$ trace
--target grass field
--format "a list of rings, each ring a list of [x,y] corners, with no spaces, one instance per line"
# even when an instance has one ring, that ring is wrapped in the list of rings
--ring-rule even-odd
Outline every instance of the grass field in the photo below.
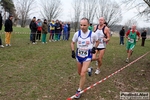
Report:
[[[29,34],[12,34],[11,42],[12,46],[10,47],[0,48],[0,100],[65,100],[75,94],[75,92],[78,87],[79,79],[79,75],[77,74],[76,61],[71,58],[71,53],[70,46],[71,40],[67,41],[51,42],[46,43],[48,44],[43,44],[38,41],[37,45],[32,45],[29,41]],[[112,77],[82,94],[81,100],[119,100],[120,91],[127,92],[150,92],[150,53],[138,61]],[[94,75],[94,71],[90,78],[87,74],[87,79],[84,87],[87,87],[104,78],[110,74],[123,67],[128,64],[126,62],[125,64],[126,54],[127,56],[125,46],[119,45],[119,37],[112,37],[107,47],[103,60],[103,64],[101,67],[101,73],[98,75]],[[131,60],[132,61],[136,59],[150,50],[150,40],[146,40],[145,48],[140,46],[141,40],[137,44],[132,55]],[[92,62],[91,65],[94,69],[96,69],[95,62]],[[4,41],[4,34],[2,34],[3,43]]]

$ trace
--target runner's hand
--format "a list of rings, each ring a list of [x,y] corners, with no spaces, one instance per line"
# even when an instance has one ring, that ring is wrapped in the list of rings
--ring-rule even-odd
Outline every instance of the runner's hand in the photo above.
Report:
[[[96,52],[96,47],[93,47],[91,51],[92,54],[95,54]]]
[[[103,41],[107,42],[108,40],[105,38],[103,38]]]
[[[76,52],[72,51],[72,58],[75,58],[75,53]]]

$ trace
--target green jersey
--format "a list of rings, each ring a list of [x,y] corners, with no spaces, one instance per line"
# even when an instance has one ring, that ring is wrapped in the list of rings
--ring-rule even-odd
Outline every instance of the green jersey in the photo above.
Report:
[[[128,36],[128,43],[134,43],[135,44],[136,43],[137,35],[135,31],[133,34],[131,30]]]
[[[128,35],[128,39],[126,47],[127,50],[133,50],[135,46],[137,37],[137,35],[136,31],[132,32],[131,30]]]

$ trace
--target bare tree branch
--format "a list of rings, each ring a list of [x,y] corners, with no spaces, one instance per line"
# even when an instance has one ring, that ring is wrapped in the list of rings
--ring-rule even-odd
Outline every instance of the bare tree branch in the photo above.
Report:
[[[135,9],[136,7],[137,11],[136,17],[139,18],[141,17],[146,18],[145,21],[149,21],[150,20],[149,16],[150,18],[150,0],[124,0],[123,2],[126,6],[128,9],[129,10]]]
[[[80,0],[82,1],[82,5],[84,5],[80,7],[83,7],[83,17],[84,17],[88,18],[91,23],[93,23],[94,18],[96,15],[95,11],[97,10],[97,4],[96,6],[97,0]]]
[[[74,15],[73,19],[74,25],[73,25],[76,32],[79,26],[79,22],[81,15],[81,10],[82,12],[81,7],[81,0],[73,0],[72,7],[73,7]]]
[[[42,6],[41,4],[42,11],[41,9],[41,14],[43,17],[44,18],[45,18],[50,21],[50,20],[58,18],[62,13],[63,9],[61,7],[61,1],[59,0],[43,0],[45,1],[41,1]]]
[[[116,2],[112,2],[107,0],[99,0],[98,5],[98,9],[96,13],[97,19],[101,18],[99,17],[104,17],[106,21],[107,23],[108,21],[108,26],[111,27],[115,24],[116,24],[122,20],[121,8],[120,7]]]
[[[132,19],[133,20],[128,20],[125,24],[125,25],[127,28],[131,28],[132,26],[133,25],[139,26],[138,25],[138,24],[136,20]]]
[[[19,17],[21,21],[21,27],[25,27],[27,20],[30,15],[31,14],[34,12],[30,12],[34,9],[33,4],[35,4],[35,0],[17,0],[16,5],[15,3],[16,9],[16,11],[19,16]]]
[[[143,0],[146,4],[150,7],[150,0]]]

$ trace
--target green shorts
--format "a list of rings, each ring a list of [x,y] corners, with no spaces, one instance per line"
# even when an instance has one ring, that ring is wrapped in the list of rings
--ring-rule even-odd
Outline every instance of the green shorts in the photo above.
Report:
[[[129,50],[133,50],[135,46],[135,43],[133,43],[127,42],[126,49]]]

